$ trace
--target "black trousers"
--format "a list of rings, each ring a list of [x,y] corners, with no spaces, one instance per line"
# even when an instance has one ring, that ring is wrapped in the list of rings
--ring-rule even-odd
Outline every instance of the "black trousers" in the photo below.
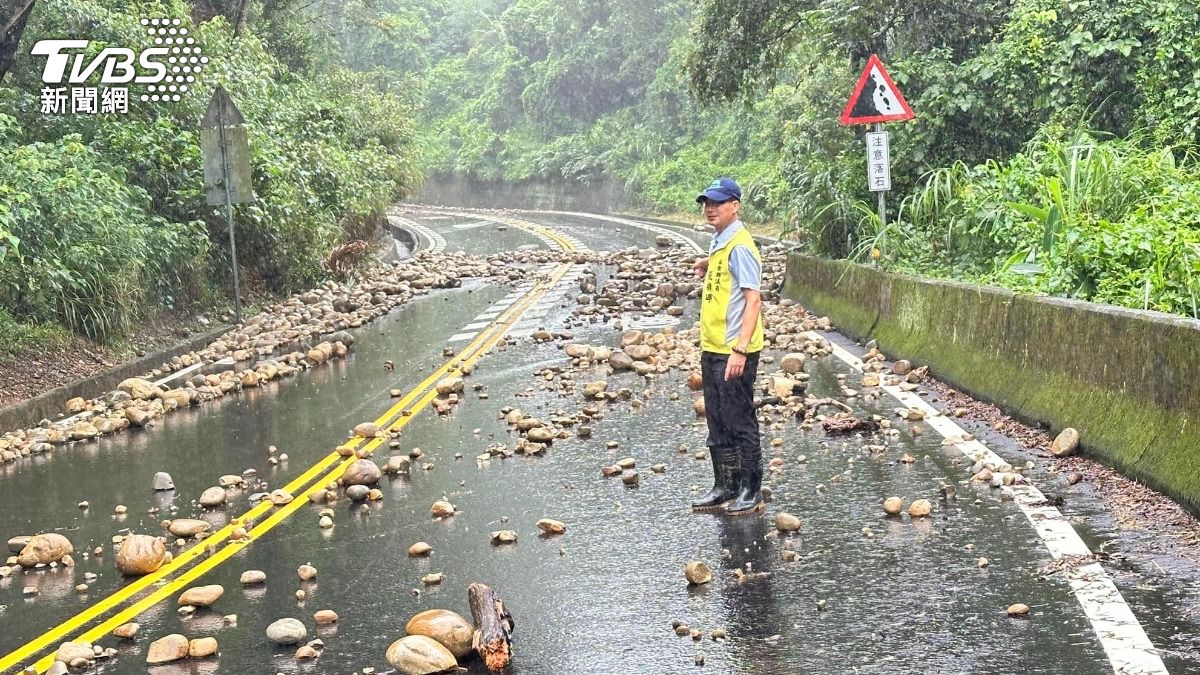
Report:
[[[760,435],[759,424],[753,402],[753,393],[760,353],[755,351],[747,356],[744,370],[740,377],[726,381],[725,372],[729,355],[704,351],[701,356],[701,369],[708,431],[708,447],[722,447],[735,449],[756,448],[760,447]]]

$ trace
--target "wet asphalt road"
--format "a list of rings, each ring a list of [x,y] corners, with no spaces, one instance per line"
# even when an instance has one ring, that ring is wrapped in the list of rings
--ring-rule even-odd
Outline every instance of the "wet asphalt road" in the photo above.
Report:
[[[1037,573],[1051,558],[1017,507],[988,488],[961,487],[957,504],[939,505],[936,486],[970,476],[934,434],[903,435],[882,455],[792,424],[764,431],[766,457],[783,457],[784,472],[765,479],[776,495],[765,516],[736,519],[690,513],[687,502],[712,479],[708,461],[691,458],[706,438],[679,372],[648,381],[627,372],[609,378],[614,386],[653,390],[643,410],[621,402],[607,406],[592,438],[557,442],[545,456],[476,461],[489,444],[514,441],[498,412],[508,404],[542,417],[579,412],[583,401],[539,389],[531,374],[543,366],[569,364],[557,345],[520,340],[485,357],[467,383],[483,383],[486,401],[471,391],[447,418],[423,410],[402,432],[400,453],[419,446],[425,455],[408,476],[383,479],[384,499],[363,512],[343,498],[335,506],[334,529],[318,529],[318,506],[307,506],[200,580],[227,589],[214,608],[181,618],[169,602],[143,613],[137,642],[101,639],[122,653],[95,672],[142,674],[148,642],[171,632],[218,638],[220,657],[151,668],[151,673],[348,673],[369,667],[388,672],[384,652],[414,612],[440,607],[468,615],[466,587],[476,580],[496,587],[516,621],[513,673],[1112,673],[1090,623],[1061,575]],[[358,333],[354,351],[343,361],[173,415],[148,432],[126,433],[0,467],[0,535],[60,530],[82,551],[102,545],[106,556],[79,560],[75,568],[0,579],[0,654],[7,653],[125,584],[113,567],[109,539],[120,531],[161,532],[153,506],[222,524],[246,508],[246,493],[221,510],[204,512],[191,502],[221,475],[254,468],[275,487],[284,485],[343,441],[353,424],[373,419],[390,406],[389,388],[408,389],[441,363],[446,341],[512,289],[472,282],[420,298]],[[1174,674],[1198,668],[1192,585],[1117,561],[1108,568]],[[501,229],[481,218],[414,218],[446,239],[447,249],[482,254],[544,243],[516,227]],[[522,214],[600,251],[652,245],[653,233],[576,216]],[[1035,469],[1034,481],[1071,495],[1068,514],[1092,549],[1119,535],[1100,505]],[[265,625],[286,615],[300,619],[326,645],[319,660],[302,664],[264,639]],[[924,521],[885,518],[878,504],[892,494],[935,500],[935,515]],[[838,374],[859,377],[834,357],[810,362],[810,394],[836,396]],[[769,517],[780,510],[796,514],[805,522],[793,543],[800,559],[785,563]],[[600,468],[628,455],[637,458],[643,481],[634,489],[600,475]],[[619,345],[620,333],[609,326],[573,326],[577,343]],[[708,561],[716,576],[708,586],[688,588],[681,570],[690,560]],[[1027,459],[1016,445],[983,429],[971,429],[1014,465]],[[560,537],[541,537],[534,524],[543,516],[565,521],[570,529]],[[267,586],[243,590],[237,579],[248,568],[266,571]],[[434,523],[428,507],[445,496],[461,513]],[[173,474],[174,493],[152,493],[151,476],[162,469]],[[518,530],[518,544],[496,548],[487,535],[498,528]],[[555,330],[573,303],[570,291],[543,323]],[[339,623],[316,630],[311,615],[322,608],[338,611]],[[897,404],[887,399],[857,404],[860,410],[889,416]],[[674,635],[672,619],[705,631],[701,642]],[[409,559],[405,549],[419,539],[434,546],[430,558]],[[1034,608],[1028,620],[1010,620],[1004,609],[1016,601]],[[308,562],[320,570],[316,582],[299,583],[295,568]],[[87,571],[100,575],[83,596],[73,590]],[[430,572],[445,572],[445,583],[425,588],[419,578]],[[290,458],[274,468],[266,463],[269,444]],[[768,574],[738,583],[734,569]],[[718,626],[730,636],[721,643],[707,637]],[[118,503],[130,507],[123,519],[110,515]],[[904,451],[919,459],[910,466],[896,461]],[[42,594],[25,600],[26,585],[38,586]],[[668,466],[660,476],[646,469],[659,461]],[[238,615],[237,626],[223,625],[226,613]],[[980,555],[992,562],[984,571],[974,564]]]

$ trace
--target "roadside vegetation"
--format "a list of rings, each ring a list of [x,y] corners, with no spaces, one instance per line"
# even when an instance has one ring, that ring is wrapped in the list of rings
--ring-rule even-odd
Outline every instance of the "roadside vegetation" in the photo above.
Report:
[[[198,125],[215,84],[228,88],[247,121],[256,201],[235,207],[239,260],[247,293],[268,298],[306,287],[327,276],[320,263],[336,244],[376,236],[386,207],[420,183],[411,92],[390,78],[351,69],[336,40],[338,13],[321,18],[298,0],[262,3],[160,2],[142,6],[111,0],[39,0],[30,14],[20,49],[0,85],[0,345],[9,353],[43,343],[61,327],[105,343],[121,339],[142,319],[154,313],[201,310],[232,302],[225,210],[205,205]],[[142,16],[182,17],[211,63],[178,104],[139,102],[146,85],[130,84],[128,114],[43,114],[40,108],[42,59],[28,56],[37,39],[67,36],[92,39],[91,56],[105,46],[145,46]]]
[[[743,184],[746,219],[791,238],[812,254],[869,261],[885,268],[1196,316],[1200,310],[1200,12],[1182,0],[967,0],[955,3],[825,0],[664,0],[160,0],[135,6],[115,0],[35,0],[15,52],[0,38],[0,343],[9,351],[67,330],[103,341],[119,340],[148,315],[225,306],[231,297],[224,213],[204,203],[198,123],[214,85],[226,85],[248,120],[256,201],[236,208],[239,255],[249,294],[272,298],[328,277],[321,262],[336,245],[377,235],[385,207],[436,174],[513,182],[553,179],[579,184],[618,181],[658,213],[694,212],[693,195],[716,174],[734,175]],[[41,61],[28,56],[33,42],[48,37],[87,37],[94,46],[143,44],[141,16],[182,17],[212,61],[181,103],[140,103],[141,85],[131,85],[128,115],[45,115],[39,109]],[[879,222],[866,182],[862,129],[840,127],[836,119],[866,58],[879,53],[919,117],[892,125],[893,184],[887,225]],[[0,11],[30,4],[1,0]]]
[[[766,0],[645,3],[632,0],[477,2],[435,31],[424,116],[431,129],[429,171],[516,181],[533,178],[621,181],[654,211],[692,212],[695,189],[717,174],[735,175],[744,186],[748,219],[785,232],[814,254],[871,261],[885,268],[1004,285],[1013,288],[1198,316],[1200,289],[1200,77],[1200,16],[1193,4],[1176,0],[1138,0],[1116,4],[1091,0],[968,0],[956,3],[849,2],[845,0]],[[840,127],[836,120],[869,54],[881,55],[919,119],[891,125],[893,166],[888,226],[882,227],[867,186],[862,130]]]

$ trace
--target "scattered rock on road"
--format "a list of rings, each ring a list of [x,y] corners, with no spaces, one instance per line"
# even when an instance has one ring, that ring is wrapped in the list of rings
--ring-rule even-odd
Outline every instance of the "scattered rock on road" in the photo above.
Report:
[[[48,564],[59,561],[74,551],[73,544],[64,536],[57,533],[46,533],[31,537],[21,550],[17,557],[16,563],[25,568],[31,568],[41,564]]]
[[[188,605],[196,607],[209,607],[219,599],[224,593],[224,588],[220,585],[215,584],[190,588],[184,591],[178,599],[177,604],[181,606]]]
[[[170,560],[170,556],[163,541],[157,537],[141,534],[131,534],[122,541],[116,553],[116,567],[124,576],[139,576],[152,573]]]
[[[303,623],[296,619],[292,618],[284,618],[275,621],[268,626],[266,630],[266,635],[268,639],[277,644],[282,645],[296,644],[304,640],[307,635],[307,631]]]
[[[924,517],[930,515],[932,508],[931,503],[926,499],[917,499],[909,507],[908,512],[911,517]]]
[[[153,490],[158,491],[162,491],[173,490],[175,487],[172,477],[166,472],[157,472],[153,479]]]
[[[187,658],[189,651],[189,639],[179,634],[170,634],[151,643],[147,651],[146,664],[153,665],[168,663]]]
[[[387,649],[386,656],[387,662],[402,675],[426,675],[450,670],[457,667],[458,663],[453,654],[441,644],[432,638],[422,635],[410,635],[393,642]]]
[[[684,574],[689,584],[698,585],[709,583],[712,579],[712,573],[708,565],[701,561],[695,561],[688,563],[685,567]]]
[[[1064,457],[1072,455],[1077,451],[1080,438],[1079,433],[1073,428],[1068,427],[1062,430],[1054,440],[1051,445],[1051,453],[1058,457]]]
[[[455,612],[442,609],[429,609],[416,614],[406,623],[405,630],[410,635],[420,635],[433,639],[444,647],[457,659],[462,659],[472,652],[472,636],[475,629],[471,622]]]
[[[774,521],[777,529],[782,532],[794,532],[799,530],[801,526],[801,522],[799,518],[791,514],[785,512],[781,512],[776,514]]]

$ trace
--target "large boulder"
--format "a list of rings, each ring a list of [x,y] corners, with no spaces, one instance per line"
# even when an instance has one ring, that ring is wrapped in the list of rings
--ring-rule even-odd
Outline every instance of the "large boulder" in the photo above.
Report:
[[[613,351],[608,360],[611,367],[616,371],[632,369],[634,360],[631,356],[623,351]]]
[[[544,427],[539,427],[528,430],[527,434],[527,438],[531,441],[539,443],[552,443],[555,437],[555,433],[549,429]]]
[[[192,396],[187,389],[173,389],[165,392],[161,395],[164,401],[174,401],[177,408],[189,407],[192,403]]]
[[[583,394],[585,398],[590,399],[602,398],[608,387],[608,382],[603,380],[585,383]]]
[[[128,394],[131,398],[139,400],[148,400],[154,398],[160,394],[160,390],[152,382],[139,378],[129,378],[118,384],[118,389]]]
[[[463,390],[463,379],[460,377],[447,377],[440,380],[436,383],[435,388],[438,394],[443,396],[447,396],[452,393],[461,393]]]
[[[454,669],[458,664],[453,654],[444,646],[432,638],[422,635],[410,635],[396,641],[387,649],[386,658],[390,665],[403,675],[430,675]]]
[[[573,343],[565,345],[564,351],[567,355],[573,358],[587,358],[591,352],[590,346],[583,344]]]
[[[360,485],[365,486],[372,485],[378,482],[382,476],[381,470],[372,460],[366,459],[359,459],[350,465],[343,475],[343,481],[348,485]]]
[[[641,330],[632,330],[623,334],[621,341],[622,348],[643,344],[646,335]]]
[[[172,662],[189,657],[189,641],[185,636],[178,634],[171,634],[151,643],[148,649],[146,661],[147,665],[154,665]]]
[[[196,607],[208,607],[215,603],[224,593],[224,588],[220,585],[209,585],[189,588],[182,593],[178,599],[178,605],[183,606],[188,605]]]
[[[193,658],[202,658],[214,655],[218,652],[219,646],[217,640],[212,637],[192,639],[189,643],[188,655]]]
[[[1068,427],[1063,429],[1051,444],[1051,451],[1055,456],[1064,457],[1074,454],[1078,447],[1080,436],[1078,432],[1073,428]]]
[[[89,661],[95,660],[95,654],[91,645],[87,643],[79,642],[72,642],[68,641],[61,644],[55,654],[55,660],[64,662],[69,664],[77,659],[83,659]]]
[[[211,524],[202,520],[195,519],[179,518],[171,521],[168,529],[172,535],[183,538],[192,537],[200,533],[208,532],[211,528]]]
[[[462,616],[452,611],[440,609],[430,609],[414,615],[407,623],[405,629],[409,635],[421,635],[434,639],[452,653],[456,659],[461,659],[472,651],[472,637],[475,627]]]
[[[805,384],[799,381],[784,377],[778,376],[773,376],[769,378],[769,386],[772,394],[781,398],[786,398],[795,395],[803,394],[805,388]]]
[[[227,497],[227,493],[223,487],[216,486],[205,489],[199,499],[200,505],[204,507],[216,507],[225,504]]]
[[[296,619],[292,618],[284,618],[271,623],[266,630],[267,637],[273,642],[277,644],[286,645],[299,643],[305,639],[307,635],[307,631],[303,623]]]
[[[116,566],[123,575],[130,576],[140,576],[156,571],[170,559],[164,543],[159,538],[141,534],[131,534],[122,541],[116,555]]]
[[[38,534],[31,538],[18,555],[17,563],[26,568],[32,568],[39,564],[47,564],[58,561],[74,551],[73,545],[65,536],[55,533]]]
[[[144,409],[133,406],[131,406],[124,409],[125,416],[131,425],[138,427],[144,427],[153,417],[153,413]]]
[[[803,353],[796,352],[786,354],[780,361],[781,369],[788,374],[796,374],[802,372],[804,368],[806,357]]]
[[[78,422],[69,429],[68,434],[70,440],[84,440],[94,438],[100,435],[100,431],[90,422]]]
[[[639,361],[645,361],[651,358],[657,352],[654,348],[647,345],[642,344],[630,346],[624,350],[632,359]]]

